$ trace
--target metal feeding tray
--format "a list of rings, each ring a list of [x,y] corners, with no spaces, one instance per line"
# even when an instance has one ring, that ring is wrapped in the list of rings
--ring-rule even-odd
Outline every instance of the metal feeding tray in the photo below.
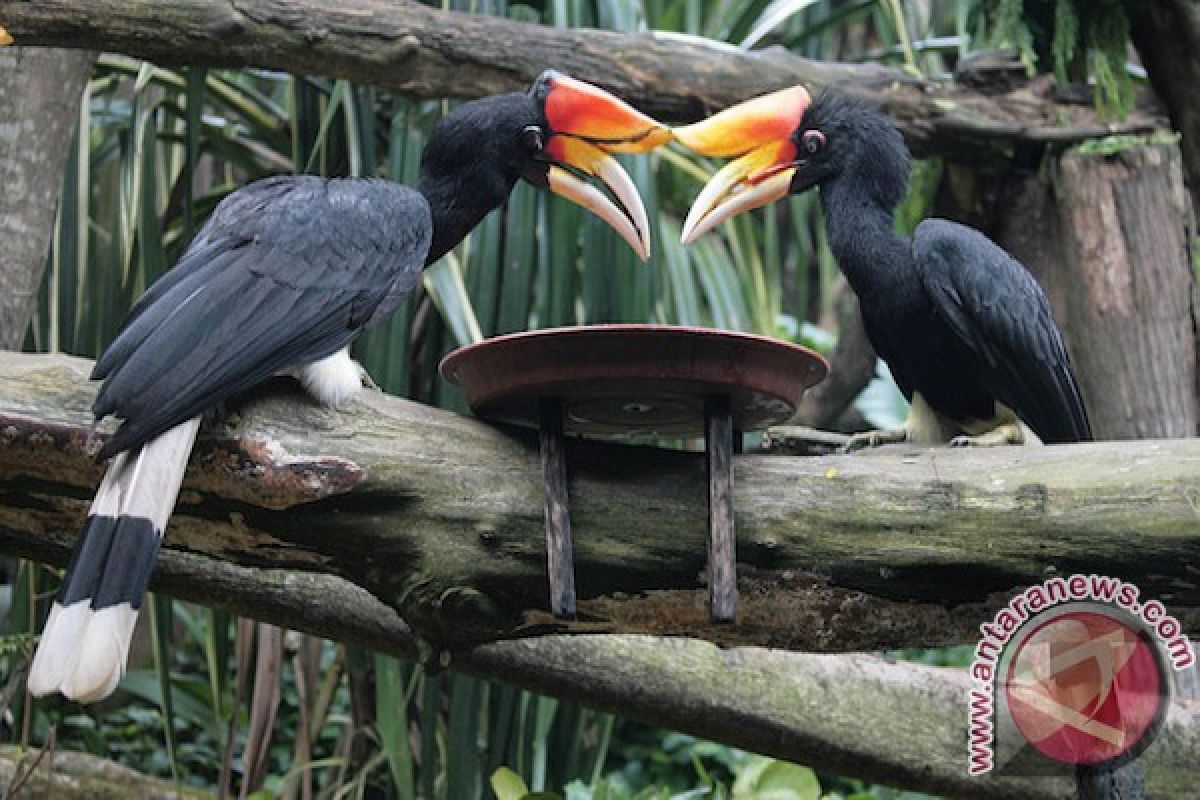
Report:
[[[821,356],[804,347],[758,335],[689,327],[621,324],[557,328],[499,336],[451,352],[439,368],[446,379],[460,386],[473,410],[482,417],[538,427],[546,491],[547,540],[552,611],[563,617],[576,613],[563,439],[565,433],[610,437],[643,435],[688,436],[704,434],[708,466],[710,604],[714,621],[733,621],[736,609],[735,534],[732,501],[732,456],[743,432],[760,429],[791,418],[805,390],[824,378],[829,368]]]

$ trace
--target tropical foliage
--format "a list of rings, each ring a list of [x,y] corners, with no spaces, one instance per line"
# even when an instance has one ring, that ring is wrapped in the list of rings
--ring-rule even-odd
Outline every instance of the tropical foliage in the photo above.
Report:
[[[379,797],[470,798],[483,793],[492,775],[502,799],[551,790],[569,798],[682,797],[895,797],[896,793],[642,727],[553,699],[460,675],[433,674],[406,663],[157,596],[118,696],[93,708],[11,695],[6,731],[13,740],[87,751],[218,793],[290,798]],[[111,338],[132,301],[173,263],[219,199],[240,185],[270,174],[374,175],[414,184],[421,148],[446,102],[414,101],[350,83],[252,70],[169,69],[115,55],[103,55],[85,96],[69,161],[47,275],[28,347],[95,356]],[[678,244],[681,217],[714,166],[673,148],[650,157],[626,160],[652,219],[656,256],[643,266],[614,234],[567,202],[522,186],[457,249],[427,271],[423,286],[391,320],[359,341],[355,353],[385,390],[462,411],[464,401],[436,372],[441,357],[455,347],[496,333],[556,325],[613,321],[666,322],[762,332],[827,348],[838,334],[829,321],[838,278],[813,195],[732,222],[687,250]],[[739,2],[596,0],[523,4],[464,0],[450,7],[554,25],[678,31],[751,48],[775,43],[812,57],[886,60],[919,72],[940,72],[975,43],[1010,38],[1032,65],[1048,68],[1038,51],[1043,32],[1020,0],[1006,0],[989,16],[970,3],[903,3],[898,0],[746,0]],[[1107,3],[1058,0],[1050,40],[1053,67],[1064,81],[1084,51],[1107,104],[1124,108],[1124,63],[1111,60],[1125,18],[1096,11]],[[23,562],[9,570],[3,660],[14,680],[57,582],[57,572]]]

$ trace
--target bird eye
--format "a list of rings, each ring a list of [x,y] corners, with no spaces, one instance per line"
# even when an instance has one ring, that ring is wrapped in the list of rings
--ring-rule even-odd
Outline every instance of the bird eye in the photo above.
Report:
[[[543,135],[541,130],[538,126],[532,125],[524,128],[520,137],[520,144],[522,148],[528,152],[533,153],[539,152],[543,149],[544,145]]]
[[[810,155],[814,155],[822,150],[826,144],[826,137],[820,130],[806,130],[802,136],[802,145],[805,151]]]

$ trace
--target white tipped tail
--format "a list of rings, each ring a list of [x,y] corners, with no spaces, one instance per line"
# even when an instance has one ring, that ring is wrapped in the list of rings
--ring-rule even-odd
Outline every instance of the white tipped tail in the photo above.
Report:
[[[56,600],[51,609],[31,666],[27,689],[38,696],[58,691],[74,701],[93,702],[113,692],[124,671],[133,630],[166,523],[173,510],[200,421],[197,417],[164,432],[136,450],[114,456],[98,490]]]

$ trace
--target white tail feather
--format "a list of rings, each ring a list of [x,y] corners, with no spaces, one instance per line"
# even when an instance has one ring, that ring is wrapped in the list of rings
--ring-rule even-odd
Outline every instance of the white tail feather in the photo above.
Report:
[[[39,645],[30,669],[27,688],[35,697],[55,692],[74,670],[77,663],[79,649],[77,645],[85,633],[92,611],[86,601],[77,602],[65,607],[55,600],[47,618]]]
[[[99,609],[93,608],[90,596],[64,607],[58,601],[53,605],[31,667],[28,688],[36,696],[58,691],[72,699],[87,703],[104,698],[114,690],[124,671],[138,611],[129,601]],[[143,445],[136,453],[122,453],[113,458],[97,492],[89,516],[130,517],[149,520],[160,537],[172,512],[200,421],[197,417],[167,431]],[[101,574],[113,560],[138,556],[121,549],[121,541],[115,541],[100,569]],[[86,574],[97,564],[75,564],[77,571]],[[74,575],[70,571],[63,581],[66,587]]]
[[[130,468],[125,471],[129,477],[122,481],[123,489],[121,515],[149,518],[161,535],[174,508],[187,464],[199,428],[200,418],[195,418],[166,431],[143,445]]]
[[[94,702],[112,694],[124,672],[131,640],[138,614],[127,602],[92,612],[83,637],[77,644],[79,656],[71,673],[60,685],[59,690],[67,697],[80,702]]]

